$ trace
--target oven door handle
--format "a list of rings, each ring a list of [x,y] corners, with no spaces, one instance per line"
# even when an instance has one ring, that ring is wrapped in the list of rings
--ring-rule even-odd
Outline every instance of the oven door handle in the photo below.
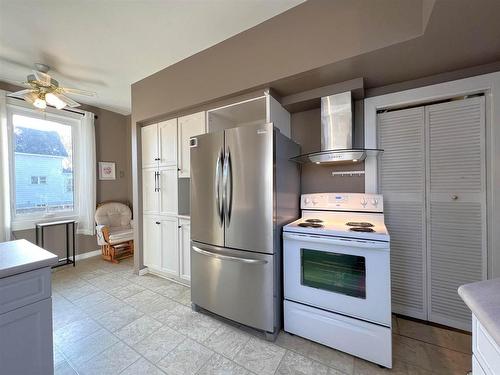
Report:
[[[306,235],[294,234],[286,232],[283,235],[284,239],[295,240],[305,242],[317,243],[333,245],[339,245],[349,247],[354,247],[374,249],[384,249],[389,250],[389,242],[373,241],[369,241],[354,239],[345,239],[329,237],[329,238],[315,236],[313,235]]]

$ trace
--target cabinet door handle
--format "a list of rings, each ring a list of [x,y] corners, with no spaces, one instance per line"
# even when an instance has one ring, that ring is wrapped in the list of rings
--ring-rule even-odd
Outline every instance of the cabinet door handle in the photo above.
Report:
[[[156,222],[154,223],[158,225],[162,223],[158,221],[156,221]]]

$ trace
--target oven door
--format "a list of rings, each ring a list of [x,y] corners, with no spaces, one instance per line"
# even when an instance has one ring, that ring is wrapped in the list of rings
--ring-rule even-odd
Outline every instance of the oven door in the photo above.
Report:
[[[297,234],[284,232],[284,291],[285,299],[334,312],[389,326],[391,325],[390,276],[390,260],[389,243],[386,242]]]

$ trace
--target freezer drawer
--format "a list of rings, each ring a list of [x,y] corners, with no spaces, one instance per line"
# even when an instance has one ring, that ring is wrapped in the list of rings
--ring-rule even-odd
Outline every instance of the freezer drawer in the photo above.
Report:
[[[274,297],[274,256],[205,245],[193,241],[191,245],[191,272],[192,302],[197,305],[216,314],[246,325],[269,332],[274,332],[274,314],[275,310]]]

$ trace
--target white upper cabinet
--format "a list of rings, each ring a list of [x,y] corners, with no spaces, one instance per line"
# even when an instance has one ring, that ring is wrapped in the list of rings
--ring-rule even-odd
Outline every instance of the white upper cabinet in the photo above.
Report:
[[[168,166],[177,166],[177,119],[173,119],[165,121],[158,123],[158,136],[159,158],[159,167]]]
[[[142,170],[142,178],[143,200],[143,213],[158,213],[159,207],[159,194],[158,189],[159,181],[158,172],[156,168],[147,168]]]
[[[166,167],[160,169],[158,173],[158,188],[160,196],[159,213],[163,215],[177,215],[178,211],[178,196],[177,192],[178,188],[177,179],[177,167]]]
[[[153,124],[141,128],[142,154],[142,168],[152,167],[156,167],[158,164],[159,155],[158,148],[158,124]]]
[[[203,134],[206,132],[205,121],[205,112],[199,112],[186,116],[178,118],[178,159],[179,178],[190,178],[190,138],[197,135]]]

